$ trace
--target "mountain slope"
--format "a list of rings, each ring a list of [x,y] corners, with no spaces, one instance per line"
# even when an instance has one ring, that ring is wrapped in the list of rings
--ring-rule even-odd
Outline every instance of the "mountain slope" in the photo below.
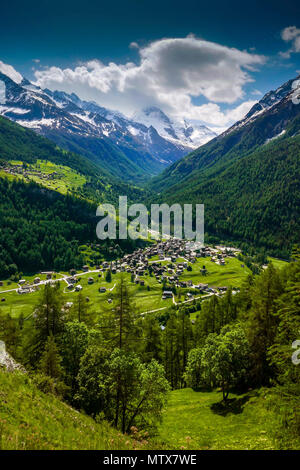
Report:
[[[35,164],[38,160],[49,161],[57,165],[63,165],[70,168],[79,174],[84,176],[86,180],[81,192],[76,191],[76,195],[90,199],[98,203],[108,201],[117,203],[119,194],[127,194],[129,198],[137,199],[141,196],[142,191],[115,178],[107,171],[83,156],[62,149],[58,147],[51,141],[15,123],[4,117],[0,116],[0,166],[5,165],[5,162],[15,161],[21,161],[27,164]]]
[[[97,423],[91,418],[77,411],[50,394],[45,394],[38,390],[33,381],[26,374],[4,372],[0,368],[0,389],[1,403],[5,403],[5,407],[0,405],[0,449],[11,450],[57,450],[61,449],[70,450],[97,450],[132,449],[135,444],[128,436],[123,436],[105,422]]]
[[[5,97],[0,104],[0,113],[4,116],[15,121],[22,126],[30,128],[41,135],[45,136],[66,149],[82,154],[91,160],[100,168],[105,169],[115,176],[132,181],[144,180],[147,171],[138,165],[133,158],[124,154],[122,147],[118,148],[106,135],[110,131],[115,131],[115,126],[103,118],[98,118],[98,125],[93,120],[93,116],[86,116],[85,112],[72,102],[68,102],[65,110],[63,105],[55,100],[42,90],[24,79],[18,84],[0,72],[0,82],[5,85]],[[116,133],[116,139],[121,135],[120,131]]]
[[[277,91],[269,94],[241,121],[223,134],[175,164],[153,182],[153,188],[162,190],[159,197],[161,201],[173,203],[205,203],[205,231],[211,239],[232,241],[264,247],[278,255],[288,257],[292,243],[300,242],[300,106],[294,104],[291,99],[293,93],[291,80]]]
[[[257,148],[266,144],[267,142],[284,134],[288,125],[300,112],[300,106],[296,105],[291,101],[294,93],[292,86],[294,79],[289,81],[275,91],[269,93],[258,103],[251,109],[244,119],[238,122],[222,134],[180,160],[176,162],[168,168],[151,182],[151,187],[157,191],[161,191],[190,177],[196,176],[200,178],[204,177],[212,171],[214,172],[225,167],[232,162],[248,154]]]
[[[52,142],[5,118],[0,116],[0,279],[6,278],[17,272],[36,272],[43,269],[69,270],[71,266],[80,267],[85,262],[79,251],[79,245],[91,242],[97,243],[95,229],[98,220],[95,215],[97,204],[105,202],[118,203],[119,194],[126,194],[130,201],[137,201],[145,195],[143,191],[119,181],[104,172],[86,158],[60,149]],[[104,251],[107,244],[103,243]]]
[[[232,164],[224,170],[199,181],[196,175],[186,181],[174,186],[160,196],[163,202],[204,203],[205,207],[205,231],[211,238],[235,241],[269,249],[276,255],[288,258],[292,244],[300,241],[300,166],[299,162],[300,148],[300,136],[284,139],[279,142],[273,142]]]

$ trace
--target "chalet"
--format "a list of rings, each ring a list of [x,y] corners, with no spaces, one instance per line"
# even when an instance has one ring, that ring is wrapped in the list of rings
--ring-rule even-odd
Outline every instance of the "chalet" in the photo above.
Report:
[[[106,288],[104,287],[100,287],[99,290],[100,293],[105,293],[106,292]]]
[[[163,291],[162,299],[172,298],[173,296],[173,292],[171,291]]]
[[[82,290],[83,289],[81,285],[77,285],[75,288],[75,291],[78,292]]]
[[[82,268],[82,269],[84,272],[88,272],[89,271],[89,267],[86,265],[85,264]]]
[[[200,282],[198,286],[195,286],[196,288],[202,291],[206,290],[208,288],[208,284],[201,283]]]
[[[20,294],[27,294],[31,292],[31,289],[29,287],[25,287],[23,288],[19,288],[17,292]]]
[[[88,280],[88,284],[90,285],[94,283],[94,279],[91,277],[89,277]]]

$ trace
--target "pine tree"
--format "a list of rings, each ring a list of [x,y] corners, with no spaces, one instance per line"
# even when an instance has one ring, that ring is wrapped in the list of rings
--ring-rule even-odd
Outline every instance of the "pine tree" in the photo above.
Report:
[[[111,349],[117,348],[127,350],[136,348],[135,347],[140,338],[140,334],[138,334],[138,326],[137,321],[138,317],[136,313],[136,308],[133,302],[133,297],[129,290],[128,285],[126,281],[125,276],[121,273],[120,280],[115,289],[114,296],[114,308],[107,308],[106,310],[100,318],[100,325],[104,338]]]
[[[44,351],[41,357],[39,368],[40,372],[54,379],[60,380],[63,375],[63,369],[61,365],[62,359],[58,351],[55,341],[54,337],[51,333],[47,340]]]
[[[268,267],[255,281],[251,292],[252,304],[248,317],[248,332],[247,334],[252,353],[252,360],[254,366],[252,370],[253,379],[255,384],[260,384],[267,383],[272,374],[267,358],[267,350],[274,342],[275,337],[278,324],[278,318],[276,314],[277,306],[277,300],[283,291],[282,283],[278,272],[271,262]]]
[[[161,362],[163,349],[162,342],[162,331],[158,321],[154,315],[148,314],[143,320],[142,326],[143,334],[143,348],[142,355],[144,362],[149,362],[153,359],[158,360],[156,361]]]
[[[95,322],[94,315],[91,311],[90,313],[89,305],[81,291],[79,292],[77,297],[74,303],[73,310],[73,314],[78,322],[82,322],[86,324],[88,326],[93,326]]]
[[[112,279],[112,276],[111,269],[109,269],[106,271],[106,275],[105,278],[106,282],[111,283]]]

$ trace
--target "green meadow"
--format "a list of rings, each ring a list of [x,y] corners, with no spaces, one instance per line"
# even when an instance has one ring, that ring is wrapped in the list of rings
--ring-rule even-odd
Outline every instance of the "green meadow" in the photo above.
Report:
[[[217,391],[205,392],[196,391],[188,388],[173,391],[170,393],[168,405],[164,411],[162,423],[159,428],[157,439],[164,448],[171,449],[183,449],[218,450],[224,449],[245,450],[255,449],[260,450],[275,449],[275,444],[273,436],[273,429],[275,425],[275,416],[266,405],[268,391],[261,390],[260,392],[253,391],[243,394],[230,394],[227,406],[222,403],[222,393]]]
[[[67,166],[62,165],[58,165],[49,161],[38,160],[33,164],[26,164],[27,178],[21,174],[10,174],[0,169],[0,177],[6,177],[10,179],[20,179],[24,181],[31,180],[51,190],[54,190],[62,194],[66,194],[69,192],[73,192],[79,189],[86,183],[86,179],[84,176]],[[25,168],[23,162],[15,161],[9,161],[10,164]]]

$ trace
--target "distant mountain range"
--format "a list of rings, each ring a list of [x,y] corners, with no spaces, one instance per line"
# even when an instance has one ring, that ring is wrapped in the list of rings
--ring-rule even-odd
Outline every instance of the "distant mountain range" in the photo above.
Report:
[[[69,94],[58,91],[44,90],[34,85],[24,78],[18,75],[9,76],[0,72],[0,114],[50,139],[63,148],[84,155],[104,169],[123,180],[133,182],[143,182],[148,178],[157,174],[170,164],[189,153],[192,149],[214,137],[214,133],[204,126],[194,126],[186,122],[182,124],[174,123],[158,108],[149,108],[140,113],[136,119],[129,119],[120,113],[106,109],[93,102],[84,101],[80,99],[73,93]]]

